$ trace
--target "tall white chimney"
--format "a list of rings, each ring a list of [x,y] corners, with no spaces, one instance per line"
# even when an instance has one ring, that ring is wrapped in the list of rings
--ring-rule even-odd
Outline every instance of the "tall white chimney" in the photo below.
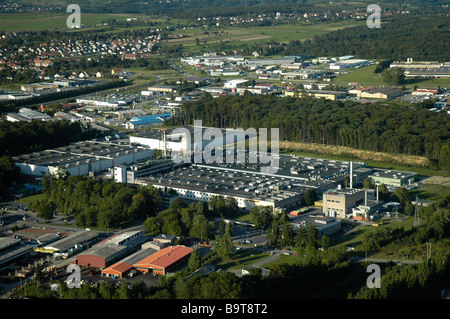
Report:
[[[353,168],[352,161],[350,161],[350,189],[354,188],[353,187]]]
[[[379,199],[379,191],[378,186],[377,184],[376,191],[376,200],[378,203]]]

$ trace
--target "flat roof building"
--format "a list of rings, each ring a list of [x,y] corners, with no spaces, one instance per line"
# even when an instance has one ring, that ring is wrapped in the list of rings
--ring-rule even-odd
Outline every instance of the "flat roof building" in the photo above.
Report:
[[[353,208],[360,204],[364,202],[364,190],[360,189],[341,189],[332,189],[328,190],[323,193],[323,213],[327,216],[341,218],[346,218],[348,214],[350,214]]]
[[[374,99],[388,99],[396,97],[403,95],[403,91],[399,89],[393,88],[372,88],[374,89],[364,91],[357,93],[357,97],[361,98]]]
[[[297,231],[301,227],[305,227],[308,223],[314,226],[318,232],[319,239],[323,235],[330,236],[337,232],[341,229],[342,222],[333,218],[325,217],[321,215],[305,215],[294,218],[290,223],[294,226],[294,230]]]
[[[75,232],[67,236],[43,246],[43,252],[51,253],[55,255],[69,256],[78,251],[88,246],[94,242],[99,238],[99,234],[96,232],[92,232],[89,230],[84,230]]]
[[[29,256],[33,253],[33,247],[30,245],[25,245],[21,244],[21,240],[16,238],[10,237],[0,237],[0,270],[6,269],[12,264]]]
[[[90,171],[97,173],[114,167],[117,165],[132,164],[153,157],[154,151],[147,148],[132,145],[127,138],[122,140],[107,141],[91,140],[75,143],[65,146],[56,148],[12,157],[15,164],[21,168],[23,174],[28,175],[40,176],[44,173],[48,175],[57,173],[59,168],[63,168],[72,176],[80,176],[89,174]]]
[[[166,120],[171,118],[173,114],[169,113],[163,113],[161,114],[148,115],[146,116],[134,117],[125,123],[126,128],[129,129],[133,129],[151,126],[155,126],[163,124]]]
[[[413,183],[418,177],[418,173],[408,172],[376,169],[368,177],[372,179],[376,184],[384,184],[387,186],[399,187]]]

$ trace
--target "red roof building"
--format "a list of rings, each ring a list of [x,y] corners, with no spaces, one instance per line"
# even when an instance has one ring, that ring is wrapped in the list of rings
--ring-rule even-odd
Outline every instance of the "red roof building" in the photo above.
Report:
[[[187,261],[193,249],[183,246],[169,246],[162,249],[145,258],[138,262],[133,265],[136,269],[141,271],[145,273],[152,272],[155,274],[159,274],[164,275],[173,270],[177,268]]]

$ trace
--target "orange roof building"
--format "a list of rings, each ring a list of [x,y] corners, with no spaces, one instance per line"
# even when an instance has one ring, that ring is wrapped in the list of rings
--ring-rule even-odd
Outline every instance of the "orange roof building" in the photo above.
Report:
[[[168,246],[139,261],[133,265],[136,269],[141,271],[145,273],[152,272],[155,274],[159,274],[164,275],[173,270],[177,268],[187,261],[193,249],[183,246]]]
[[[133,270],[133,265],[131,265],[125,262],[118,262],[114,264],[103,270],[102,271],[102,275],[115,276],[119,278],[123,278],[125,274],[127,274],[132,268]]]

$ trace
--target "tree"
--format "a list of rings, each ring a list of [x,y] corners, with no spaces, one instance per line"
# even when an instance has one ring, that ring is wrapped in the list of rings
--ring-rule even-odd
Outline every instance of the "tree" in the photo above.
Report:
[[[57,171],[55,175],[56,180],[57,179],[60,179],[67,180],[67,179],[70,175],[70,173],[63,167],[58,167]]]
[[[20,168],[13,163],[12,159],[8,156],[2,156],[0,159],[0,197],[7,195],[8,188],[14,185],[14,183],[20,181]]]
[[[225,232],[226,224],[224,220],[223,215],[222,215],[219,221],[218,230],[220,235],[223,235]]]
[[[330,244],[330,240],[328,236],[324,235],[323,234],[320,240],[320,246],[325,249],[327,249],[328,248]]]
[[[384,202],[388,202],[390,197],[390,193],[388,187],[384,184],[380,184],[378,188],[379,195],[379,199]]]
[[[317,197],[316,193],[314,189],[307,189],[303,195],[303,200],[305,205],[308,206],[314,205],[314,203]]]
[[[160,226],[156,217],[149,217],[149,218],[145,220],[144,225],[146,232],[150,235],[157,235],[161,232],[160,227]]]
[[[201,266],[201,258],[200,254],[198,250],[197,250],[192,251],[192,252],[188,262],[189,269],[192,271],[194,271],[200,268]]]
[[[402,187],[395,189],[394,193],[393,194],[396,199],[402,204],[404,208],[409,205],[411,205],[410,200],[409,191],[404,188],[400,188]]]
[[[285,246],[290,246],[293,244],[294,236],[295,235],[291,224],[288,220],[287,222],[285,222],[281,225],[281,229],[282,245]]]
[[[363,184],[363,189],[374,189],[375,187],[375,185],[372,179],[368,177],[366,177],[363,181],[362,186]]]
[[[196,214],[193,218],[192,228],[190,230],[189,235],[196,238],[202,240],[200,241],[209,240],[211,237],[211,231],[214,231],[214,227],[211,228],[211,226],[206,218],[203,214]]]
[[[40,201],[37,207],[38,212],[37,216],[46,220],[52,219],[53,217],[53,211],[51,203],[45,199],[41,201]]]
[[[279,233],[279,221],[275,219],[272,223],[266,234],[266,237],[270,244],[271,245],[277,245],[278,241]]]
[[[318,243],[317,240],[317,231],[315,227],[312,224],[308,223],[305,228],[306,234],[306,248],[309,253],[311,253],[315,252]]]
[[[306,247],[307,242],[307,238],[306,231],[305,227],[302,226],[298,228],[298,229],[294,239],[294,246],[295,246],[297,251],[299,252],[304,248]]]
[[[401,85],[405,83],[405,70],[402,68],[396,67],[394,67],[389,69],[385,69],[381,74],[385,83],[386,84],[390,86],[396,86]]]
[[[230,258],[234,253],[234,245],[230,236],[226,235],[222,236],[216,236],[216,243],[214,247],[214,250],[220,258],[225,259]]]
[[[256,228],[265,230],[269,228],[273,220],[273,207],[271,206],[255,206],[250,209],[250,215],[252,223],[254,224]]]

